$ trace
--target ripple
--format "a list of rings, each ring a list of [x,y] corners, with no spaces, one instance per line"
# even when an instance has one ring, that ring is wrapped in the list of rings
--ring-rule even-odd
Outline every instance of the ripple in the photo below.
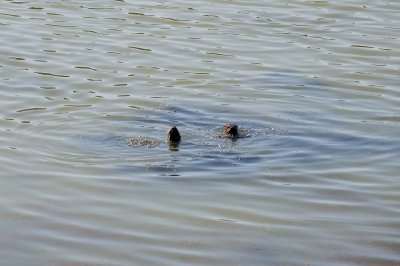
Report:
[[[90,70],[94,71],[98,71],[99,70],[90,67],[80,66],[75,66],[75,68],[79,69]]]
[[[16,112],[20,113],[21,112],[36,111],[43,111],[48,109],[46,108],[29,108],[25,109],[17,110]]]
[[[88,104],[81,105],[75,104],[66,104],[63,106],[67,107],[71,107],[80,108],[92,107],[92,105]]]
[[[147,52],[151,52],[152,50],[152,49],[140,47],[132,46],[128,46],[128,48],[134,49]]]
[[[60,77],[64,78],[71,77],[67,75],[57,74],[45,72],[33,72],[40,75],[52,76],[56,77]]]

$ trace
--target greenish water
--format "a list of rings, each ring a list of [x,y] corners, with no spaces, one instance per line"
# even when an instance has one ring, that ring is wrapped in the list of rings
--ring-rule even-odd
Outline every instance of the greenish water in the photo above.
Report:
[[[400,96],[399,3],[395,1],[371,2],[347,1],[134,1],[3,1],[0,13],[0,170],[0,265],[400,265],[400,166]],[[232,122],[251,133],[251,137],[233,141],[216,137],[224,124]],[[167,128],[175,124],[183,135],[178,150],[171,149],[165,141]],[[128,146],[129,137],[143,137],[159,140],[159,145],[150,148]]]

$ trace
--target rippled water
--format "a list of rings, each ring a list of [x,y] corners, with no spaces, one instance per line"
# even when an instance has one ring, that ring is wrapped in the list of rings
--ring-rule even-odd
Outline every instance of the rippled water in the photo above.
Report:
[[[0,59],[0,162],[1,166],[0,253],[2,265],[400,265],[400,205],[399,182],[400,134],[399,1],[392,1],[191,1],[9,1],[3,1],[0,13],[1,52]],[[252,136],[234,141],[217,137],[223,126],[227,122],[237,124]],[[171,149],[165,141],[167,128],[175,124],[182,131],[182,144]],[[130,137],[151,139],[156,145],[139,147],[127,145]]]

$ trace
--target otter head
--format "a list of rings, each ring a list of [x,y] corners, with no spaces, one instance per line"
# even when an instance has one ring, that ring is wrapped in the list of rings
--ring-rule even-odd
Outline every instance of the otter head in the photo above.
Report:
[[[238,125],[234,124],[226,124],[225,126],[224,124],[223,132],[225,137],[238,137]]]
[[[175,126],[171,128],[170,128],[167,133],[167,141],[170,142],[175,143],[179,143],[181,141],[181,137],[179,132],[177,128]]]

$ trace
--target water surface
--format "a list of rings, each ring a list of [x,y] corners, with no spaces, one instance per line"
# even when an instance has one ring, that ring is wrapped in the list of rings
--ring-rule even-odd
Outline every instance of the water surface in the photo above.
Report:
[[[0,256],[4,265],[400,265],[399,153],[400,149],[399,36],[399,3],[395,1],[371,2],[347,1],[174,1],[28,1],[4,1],[0,13],[1,53],[0,60],[0,196]],[[251,133],[251,137],[233,141],[216,137],[224,124],[232,121]],[[183,139],[178,148],[172,150],[164,140],[168,128],[174,124],[180,129]],[[129,137],[146,137],[160,141],[156,147],[133,147],[126,144]]]

